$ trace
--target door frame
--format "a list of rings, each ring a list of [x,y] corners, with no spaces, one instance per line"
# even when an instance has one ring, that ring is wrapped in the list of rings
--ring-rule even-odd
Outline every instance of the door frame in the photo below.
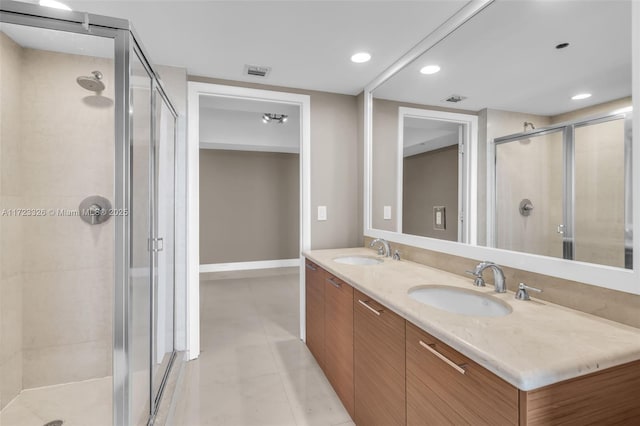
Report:
[[[200,273],[199,238],[199,96],[213,96],[296,105],[300,107],[300,147],[299,151],[300,201],[300,251],[299,256],[300,282],[300,339],[305,340],[305,321],[304,262],[302,258],[302,252],[311,248],[310,180],[310,96],[285,92],[189,81],[188,86],[188,113],[187,172],[187,341],[188,359],[196,359],[200,351],[200,322],[199,295]]]
[[[454,123],[463,126],[458,141],[458,209],[456,213],[458,226],[458,241],[470,244],[477,244],[477,156],[478,134],[478,119],[477,115],[436,110],[405,107],[398,107],[398,116],[397,167],[396,188],[397,232],[402,233],[403,196],[404,140],[404,118],[417,118]]]

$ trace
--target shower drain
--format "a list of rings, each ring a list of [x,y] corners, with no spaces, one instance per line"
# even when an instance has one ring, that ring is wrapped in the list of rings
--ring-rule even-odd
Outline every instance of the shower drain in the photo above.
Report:
[[[62,421],[64,420],[55,420],[48,422],[43,425],[44,426],[62,426],[64,422]]]

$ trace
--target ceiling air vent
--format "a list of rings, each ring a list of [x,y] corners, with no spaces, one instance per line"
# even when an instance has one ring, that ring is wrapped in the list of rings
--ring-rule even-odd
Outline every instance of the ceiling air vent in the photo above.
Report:
[[[267,77],[272,69],[270,67],[251,65],[245,65],[244,72],[245,75],[253,76],[258,77]]]
[[[451,95],[451,96],[445,99],[444,101],[453,103],[457,103],[467,99],[466,97],[458,95]]]

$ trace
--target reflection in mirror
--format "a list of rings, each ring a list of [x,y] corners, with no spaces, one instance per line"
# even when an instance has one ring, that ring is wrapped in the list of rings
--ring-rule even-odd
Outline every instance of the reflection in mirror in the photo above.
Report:
[[[516,251],[623,268],[632,268],[632,96],[632,0],[613,1],[514,1],[496,0],[372,92],[370,222],[373,229],[459,241]],[[442,155],[454,142],[427,150],[428,140],[437,139],[437,123],[401,119],[400,109],[405,107],[425,111],[445,111],[470,115],[478,118],[477,141],[469,149],[457,172],[451,158],[419,162],[420,157]],[[472,215],[461,197],[460,177],[469,176],[469,199],[474,199],[477,207]],[[466,217],[479,225],[467,237],[449,234]],[[444,206],[445,230],[435,230],[434,210]],[[409,148],[413,137],[425,139],[425,151],[415,155]],[[450,201],[427,199],[437,189],[450,199],[459,199],[458,207]],[[429,127],[434,132],[430,135],[424,134]]]
[[[467,146],[476,142],[472,135],[477,135],[477,116],[419,109],[400,107],[398,127],[400,131],[398,138],[399,152],[398,157],[402,159],[398,166],[399,175],[397,192],[399,196],[399,231],[407,234],[454,241],[466,242],[470,227],[476,224],[468,224],[467,205],[468,186],[464,152]]]

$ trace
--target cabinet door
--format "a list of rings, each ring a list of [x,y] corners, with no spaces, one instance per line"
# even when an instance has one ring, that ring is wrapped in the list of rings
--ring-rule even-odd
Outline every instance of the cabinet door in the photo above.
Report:
[[[354,360],[353,329],[353,287],[334,277],[329,274],[325,281],[325,306],[324,310],[325,318],[325,354],[324,358],[326,375],[348,412],[353,418],[354,412],[354,379],[353,372]]]
[[[305,292],[306,320],[306,344],[320,366],[324,369],[324,302],[324,279],[326,275],[325,271],[312,262],[306,260]]]
[[[518,425],[518,389],[407,321],[406,340],[406,353],[407,425],[423,425],[427,424],[440,425]]]
[[[355,361],[355,423],[359,425],[378,426],[405,425],[405,320],[379,303],[362,293],[354,289],[354,339]]]

